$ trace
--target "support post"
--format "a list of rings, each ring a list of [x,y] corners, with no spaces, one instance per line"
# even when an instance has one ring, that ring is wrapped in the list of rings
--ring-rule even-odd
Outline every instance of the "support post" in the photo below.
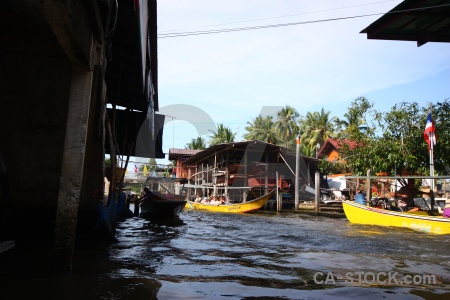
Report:
[[[244,153],[244,179],[245,181],[244,186],[248,186],[248,171],[247,167],[248,161],[248,148],[247,148]],[[243,198],[242,202],[246,202],[247,200],[247,194],[244,190],[243,194]]]
[[[279,186],[278,182],[279,178],[278,171],[276,171],[276,190],[277,208],[277,212],[281,212],[282,210],[282,195],[283,194],[279,193]]]
[[[89,115],[90,100],[93,76],[93,72],[74,67],[72,74],[72,81],[71,86],[63,155],[60,179],[60,184],[57,202],[53,256],[52,261],[54,269],[70,270],[72,265],[73,251],[77,220],[78,208],[81,194],[88,125]]]
[[[268,193],[269,176],[269,169],[268,156],[268,152],[266,152],[265,155],[265,168],[264,166],[265,174],[265,193]]]
[[[366,190],[366,205],[369,206],[370,206],[371,198],[371,181],[370,179],[371,171],[370,168],[367,172],[367,176],[366,185],[367,183]]]
[[[299,208],[299,194],[300,190],[299,181],[300,159],[300,138],[301,137],[297,136],[296,143],[296,161],[295,178],[295,182],[294,186],[295,190],[295,210],[298,210]]]
[[[320,210],[320,174],[317,170],[315,173],[315,205],[314,203],[315,212],[318,214]]]

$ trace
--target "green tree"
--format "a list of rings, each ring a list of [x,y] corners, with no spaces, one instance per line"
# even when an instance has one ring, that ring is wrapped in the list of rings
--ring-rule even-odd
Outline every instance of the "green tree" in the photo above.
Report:
[[[221,123],[219,123],[217,129],[215,132],[210,130],[212,133],[212,137],[209,143],[212,146],[217,144],[234,142],[235,137],[237,133],[233,133],[230,127],[226,127]]]
[[[399,175],[400,170],[405,170],[412,174],[417,172],[421,174],[429,174],[429,157],[428,146],[424,140],[423,135],[429,108],[425,107],[421,108],[417,103],[402,102],[393,106],[389,111],[379,112],[372,109],[373,105],[364,98],[354,101],[350,109],[360,110],[361,116],[371,116],[373,121],[368,125],[368,129],[364,132],[349,128],[340,132],[339,136],[341,155],[355,175],[365,175],[370,168],[372,174],[383,172],[394,175],[395,169]],[[437,128],[438,142],[434,149],[434,165],[436,174],[444,174],[450,162],[449,158],[450,134],[449,130],[450,122],[450,103],[446,100],[434,105],[433,114]]]
[[[187,149],[198,150],[203,150],[206,148],[206,144],[205,140],[201,137],[197,137],[196,139],[192,139],[190,143],[186,144],[185,148]]]
[[[450,166],[450,101],[448,98],[441,102],[437,102],[433,107],[432,115],[435,123],[436,131],[438,139],[437,143],[434,147],[433,151],[434,155],[434,166],[437,174],[449,174]],[[424,107],[424,118],[421,124],[423,129],[425,128],[426,120],[426,115],[428,115],[428,107]],[[424,142],[425,147],[428,148],[427,144]]]
[[[315,148],[309,146],[309,144],[300,143],[300,153],[305,156],[311,157],[315,157],[316,153],[316,152]]]
[[[301,119],[299,122],[300,129],[302,133],[301,138],[301,143],[309,146],[310,150],[309,152],[313,151],[315,154],[315,149],[317,144],[323,145],[324,142],[329,138],[334,138],[335,136],[336,124],[338,119],[335,117],[330,118],[330,113],[328,110],[327,112],[322,108],[320,112],[308,112],[305,118]]]
[[[244,127],[247,133],[243,135],[244,139],[249,140],[256,140],[263,141],[269,143],[276,144],[278,141],[277,135],[275,131],[275,128],[272,116],[268,116],[264,117],[260,114],[251,122],[247,122],[248,126]]]
[[[157,168],[157,162],[155,158],[150,158],[148,164],[149,166],[148,171],[151,172],[155,171]]]
[[[357,107],[350,107],[346,113],[344,114],[345,120],[336,119],[337,127],[339,127],[341,131],[342,130],[346,130],[350,128],[350,130],[356,130],[360,131],[363,125],[366,125],[366,121],[362,115],[361,107],[355,108]],[[368,100],[364,97],[360,97],[355,100],[355,101],[361,104],[362,103],[368,103]]]
[[[278,119],[276,123],[275,122],[276,131],[279,136],[279,140],[283,142],[283,146],[287,148],[289,147],[290,142],[295,141],[298,131],[297,120],[299,116],[298,112],[293,108],[289,106],[285,106],[278,114]]]

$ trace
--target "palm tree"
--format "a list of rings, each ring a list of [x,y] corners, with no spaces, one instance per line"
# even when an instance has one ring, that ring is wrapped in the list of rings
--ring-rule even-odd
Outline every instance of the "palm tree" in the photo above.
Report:
[[[345,116],[346,120],[338,120],[338,124],[343,127],[348,128],[352,126],[356,128],[358,128],[362,125],[366,123],[365,122],[361,115],[359,111],[353,110],[351,110],[344,114],[344,118]]]
[[[197,137],[196,139],[192,139],[190,143],[186,144],[185,148],[187,149],[198,150],[202,150],[206,149],[206,144],[205,140],[201,137]]]
[[[299,116],[298,112],[293,108],[289,106],[285,106],[278,114],[278,120],[275,125],[278,134],[279,134],[280,138],[283,142],[285,147],[288,148],[289,146],[289,142],[293,140],[296,136],[298,132],[297,119]]]
[[[209,143],[210,145],[211,146],[222,143],[229,143],[234,142],[234,137],[235,139],[236,134],[231,131],[230,127],[226,127],[221,123],[219,123],[216,132],[210,130],[212,133],[212,137]]]
[[[311,147],[307,144],[300,143],[300,153],[305,156],[311,157],[315,157],[316,155],[316,149],[313,147]]]
[[[335,128],[334,124],[338,121],[336,117],[330,119],[329,116],[330,112],[325,112],[323,108],[322,108],[321,112],[313,112],[315,113],[308,112],[305,118],[300,121],[300,128],[303,133],[301,137],[302,144],[305,143],[313,150],[317,144],[322,144],[329,138],[334,138],[335,134],[334,133]]]
[[[260,114],[251,122],[247,122],[248,126],[245,127],[245,129],[248,132],[242,136],[247,140],[258,140],[274,144],[278,143],[278,139],[274,129],[275,128],[272,116],[268,116],[264,117]]]

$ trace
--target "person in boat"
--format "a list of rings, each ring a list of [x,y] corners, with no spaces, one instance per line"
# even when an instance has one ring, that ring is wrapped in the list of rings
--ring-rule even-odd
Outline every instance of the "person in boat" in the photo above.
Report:
[[[207,197],[205,196],[201,202],[203,204],[209,204],[209,201]]]
[[[392,198],[398,197],[402,197],[402,198],[406,197],[408,200],[408,202],[414,201],[413,200],[416,196],[417,198],[418,190],[414,184],[414,180],[408,180],[408,182],[406,186],[402,186],[397,192],[390,192],[389,191],[388,196]]]
[[[154,195],[146,186],[144,189],[144,192],[142,196],[137,198],[136,200],[135,198],[135,202],[139,203],[140,202],[144,201],[145,199],[152,200],[154,199]]]
[[[409,198],[410,197],[403,196],[402,197],[398,202],[399,207],[403,210],[401,211],[411,211],[409,212],[415,211],[419,211],[420,209],[420,207],[416,205],[415,204],[414,200]]]
[[[214,205],[219,205],[220,203],[217,196],[213,196],[209,204]]]
[[[396,192],[391,192],[387,194],[392,198],[398,197],[402,197],[398,200],[398,204],[402,211],[416,211],[421,210],[419,206],[415,205],[414,198],[417,197],[418,191],[414,184],[414,180],[408,180],[408,181],[407,185],[402,187]]]
[[[363,205],[367,205],[366,198],[364,194],[363,194],[361,190],[359,190],[355,196],[355,202]]]

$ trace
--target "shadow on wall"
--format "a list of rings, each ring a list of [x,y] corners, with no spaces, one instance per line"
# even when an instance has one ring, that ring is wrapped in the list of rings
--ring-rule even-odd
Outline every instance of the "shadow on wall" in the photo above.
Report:
[[[2,153],[0,148],[0,241],[10,239],[11,232],[9,229],[10,224],[9,219],[11,207],[11,202],[7,177],[7,171],[4,162]]]

